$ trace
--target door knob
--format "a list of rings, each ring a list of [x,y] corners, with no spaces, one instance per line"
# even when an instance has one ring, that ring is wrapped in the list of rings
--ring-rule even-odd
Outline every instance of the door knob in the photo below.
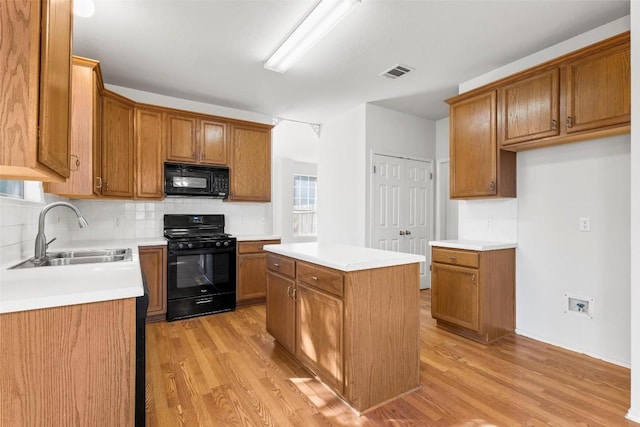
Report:
[[[405,231],[401,231],[403,230],[399,231],[399,235],[403,236],[404,234],[405,236]]]
[[[405,235],[411,235],[411,231],[407,230],[405,231]]]

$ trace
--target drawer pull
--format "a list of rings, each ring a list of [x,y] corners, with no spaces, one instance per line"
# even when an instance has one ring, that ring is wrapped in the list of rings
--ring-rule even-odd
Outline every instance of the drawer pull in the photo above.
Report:
[[[311,279],[315,280],[313,281],[318,281],[318,277],[316,276],[311,276]]]
[[[448,257],[449,261],[454,262],[456,261],[456,257],[454,256],[450,256]]]
[[[200,300],[195,302],[195,304],[204,304],[213,302],[213,298],[208,298],[206,299]]]
[[[278,268],[279,268],[280,265],[278,263],[274,263],[273,266],[273,267]]]

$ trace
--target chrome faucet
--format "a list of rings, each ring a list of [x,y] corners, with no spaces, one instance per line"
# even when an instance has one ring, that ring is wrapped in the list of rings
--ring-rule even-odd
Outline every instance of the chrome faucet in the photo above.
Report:
[[[88,226],[86,219],[82,215],[80,211],[76,207],[69,203],[65,202],[53,202],[44,207],[39,216],[38,229],[37,235],[35,241],[35,250],[34,261],[38,262],[43,260],[46,256],[46,251],[49,243],[47,243],[44,231],[45,225],[45,217],[47,212],[52,208],[59,206],[64,206],[73,210],[77,217],[80,228],[84,228]]]

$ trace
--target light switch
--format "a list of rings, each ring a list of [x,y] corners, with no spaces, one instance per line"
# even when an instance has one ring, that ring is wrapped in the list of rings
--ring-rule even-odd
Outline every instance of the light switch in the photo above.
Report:
[[[591,229],[590,218],[580,218],[579,221],[579,230],[584,232],[588,232],[592,230]]]

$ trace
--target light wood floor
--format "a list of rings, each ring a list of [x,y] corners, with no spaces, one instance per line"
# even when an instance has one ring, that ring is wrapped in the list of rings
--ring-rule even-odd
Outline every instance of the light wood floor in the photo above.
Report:
[[[430,315],[430,292],[421,291],[421,389],[358,418],[340,399],[318,382],[273,341],[265,329],[265,305],[254,306],[227,313],[168,323],[162,322],[147,325],[147,426],[153,426],[492,426],[545,426],[639,426],[623,418],[629,406],[630,370],[519,336],[510,336],[486,347],[438,329]]]

